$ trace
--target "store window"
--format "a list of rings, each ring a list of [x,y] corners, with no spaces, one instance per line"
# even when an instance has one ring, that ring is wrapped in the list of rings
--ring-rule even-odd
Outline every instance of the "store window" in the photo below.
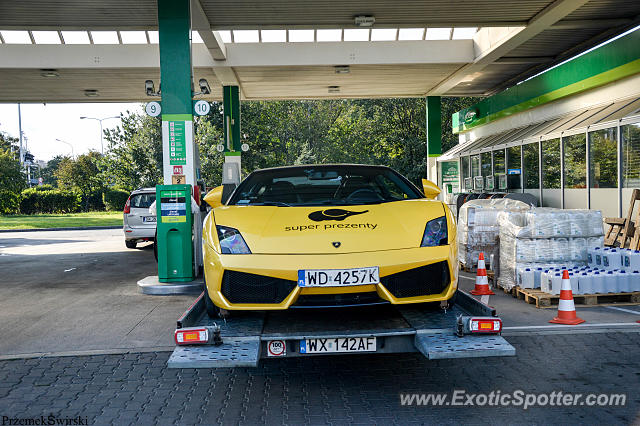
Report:
[[[472,177],[479,176],[481,175],[480,162],[480,155],[476,155],[471,157],[471,165]]]
[[[507,148],[507,168],[511,171],[510,174],[517,174],[521,173],[521,146],[515,146]],[[512,172],[517,169],[518,173]]]
[[[564,145],[564,184],[565,188],[572,189],[586,188],[586,137],[584,133],[580,133],[562,138]]]
[[[488,152],[480,154],[481,162],[481,170],[482,176],[490,176],[492,173],[492,156],[491,152]]]
[[[617,188],[618,184],[617,173],[617,142],[616,127],[589,132],[590,158],[590,188]]]
[[[622,188],[640,188],[640,123],[621,126],[622,152]],[[627,204],[625,202],[622,206],[626,209]]]
[[[519,190],[522,188],[521,183],[522,166],[521,159],[521,145],[506,148],[507,163],[508,185],[509,190]]]
[[[539,146],[537,142],[535,143],[531,143],[523,146],[524,189],[539,189]]]
[[[543,173],[542,178],[543,188],[548,189],[561,189],[561,173],[560,150],[560,138],[543,141],[542,144],[542,167]]]
[[[505,167],[505,151],[506,150],[503,149],[499,150],[493,151],[493,163],[494,167],[493,174],[495,175],[499,174],[503,174],[506,172]]]
[[[467,156],[465,157],[461,157],[461,163],[462,177],[463,179],[471,177],[470,172],[469,161],[469,157]]]

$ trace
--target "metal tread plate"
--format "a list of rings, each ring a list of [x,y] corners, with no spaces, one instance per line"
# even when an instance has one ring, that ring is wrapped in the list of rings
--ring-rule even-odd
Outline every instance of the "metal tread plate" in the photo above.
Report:
[[[209,345],[195,346],[177,346],[170,357],[167,364],[169,368],[210,368],[233,367],[256,367],[258,364],[260,348],[260,339],[257,337],[249,338],[225,338],[223,344],[219,346]]]
[[[275,338],[312,337],[317,336],[339,336],[397,334],[405,334],[412,331],[411,327],[393,306],[384,306],[370,307],[304,310],[289,312],[272,312],[267,316],[262,334]]]
[[[456,305],[446,311],[442,310],[428,310],[424,307],[419,305],[407,305],[399,308],[400,313],[411,327],[417,330],[437,330],[444,329],[455,330],[455,327],[458,314],[468,315],[467,312]]]
[[[220,326],[222,337],[235,337],[260,336],[264,327],[265,317],[265,312],[243,312],[225,320],[221,318],[213,319],[209,318],[205,311],[192,327],[210,327],[216,325]]]
[[[478,357],[509,356],[515,356],[515,348],[506,341],[503,337],[496,335],[467,335],[463,337],[458,337],[451,332],[447,333],[435,333],[418,331],[415,338],[415,346],[423,355],[429,359],[473,358]]]

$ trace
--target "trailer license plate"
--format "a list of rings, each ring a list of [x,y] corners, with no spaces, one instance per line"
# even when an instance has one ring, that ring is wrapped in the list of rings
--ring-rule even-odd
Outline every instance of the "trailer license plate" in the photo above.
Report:
[[[299,352],[303,354],[324,353],[368,352],[376,352],[376,337],[349,337],[347,338],[330,338],[308,339],[300,340],[300,347]]]
[[[361,285],[376,284],[380,282],[379,273],[379,268],[377,267],[370,267],[347,269],[306,270],[298,270],[298,283],[299,287],[327,287],[344,286]]]

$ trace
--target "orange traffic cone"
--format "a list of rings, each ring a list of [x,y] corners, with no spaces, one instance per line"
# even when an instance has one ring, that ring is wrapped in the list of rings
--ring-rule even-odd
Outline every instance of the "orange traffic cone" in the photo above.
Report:
[[[571,325],[577,325],[586,321],[578,317],[577,317],[573,298],[569,275],[568,271],[564,270],[563,272],[558,309],[558,316],[548,322],[553,323]]]
[[[482,296],[487,295],[494,295],[495,293],[490,290],[488,283],[484,257],[482,251],[479,255],[475,288],[471,292],[472,295],[478,295]]]

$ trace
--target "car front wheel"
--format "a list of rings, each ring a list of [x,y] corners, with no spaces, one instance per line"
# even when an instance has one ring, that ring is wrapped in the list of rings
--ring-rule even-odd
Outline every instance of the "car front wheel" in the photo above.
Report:
[[[228,318],[230,315],[230,311],[220,308],[214,304],[209,295],[206,286],[206,281],[205,283],[204,294],[204,298],[205,306],[207,314],[211,319]]]

